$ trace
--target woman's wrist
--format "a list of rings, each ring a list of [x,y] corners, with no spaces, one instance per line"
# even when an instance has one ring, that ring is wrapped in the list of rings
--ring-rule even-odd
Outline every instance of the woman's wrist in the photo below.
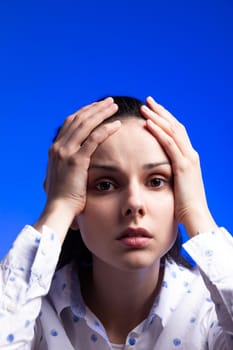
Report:
[[[190,237],[191,238],[202,232],[213,231],[219,228],[208,209],[205,211],[198,211],[195,213],[193,213],[191,217],[186,219],[184,223],[184,228],[185,226],[186,231]]]
[[[70,210],[68,206],[63,203],[59,201],[53,201],[55,202],[47,203],[42,213],[39,218],[33,225],[34,228],[41,233],[42,233],[42,227],[45,225],[52,229],[62,243],[63,243],[64,240],[66,236],[68,230],[71,225],[74,218],[74,214],[72,210]]]

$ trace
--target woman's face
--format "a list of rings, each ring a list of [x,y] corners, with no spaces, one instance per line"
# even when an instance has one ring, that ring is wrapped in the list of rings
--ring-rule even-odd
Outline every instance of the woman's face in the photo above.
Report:
[[[172,184],[172,169],[168,158],[157,141],[144,127],[146,121],[132,117],[123,121],[120,129],[99,146],[93,155],[90,164],[87,191],[87,199],[85,209],[77,219],[83,240],[93,255],[93,262],[99,262],[115,268],[129,270],[143,268],[159,262],[160,258],[169,250],[175,241],[177,230],[177,225],[174,219],[174,198]]]

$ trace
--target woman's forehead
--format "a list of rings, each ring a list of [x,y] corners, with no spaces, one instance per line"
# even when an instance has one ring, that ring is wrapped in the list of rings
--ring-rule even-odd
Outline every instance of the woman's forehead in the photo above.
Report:
[[[145,124],[146,126],[145,120],[137,118],[131,118],[123,120],[119,130],[112,135],[107,138],[103,143],[98,146],[91,159],[98,159],[102,160],[107,159],[111,160],[115,159],[116,160],[123,159],[128,157],[132,158],[136,160],[139,157],[147,158],[154,161],[158,158],[161,160],[168,160],[168,158],[160,145],[153,135],[146,129]]]

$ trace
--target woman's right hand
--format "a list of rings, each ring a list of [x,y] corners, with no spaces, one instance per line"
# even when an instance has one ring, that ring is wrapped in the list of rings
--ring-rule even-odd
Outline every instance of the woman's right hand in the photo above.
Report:
[[[45,208],[40,218],[34,226],[41,232],[42,225],[48,226],[56,231],[60,231],[61,240],[65,239],[65,235],[74,218],[82,212],[85,206],[86,200],[86,193],[88,170],[91,156],[95,151],[98,146],[112,134],[118,130],[121,124],[119,121],[102,124],[103,121],[111,116],[117,111],[118,107],[110,96],[102,101],[94,103],[84,107],[66,119],[55,141],[49,151],[49,159],[44,187],[47,194],[47,200]]]

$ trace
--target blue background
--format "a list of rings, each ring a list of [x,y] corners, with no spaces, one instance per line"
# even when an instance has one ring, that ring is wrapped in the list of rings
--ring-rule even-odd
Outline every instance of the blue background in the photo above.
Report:
[[[148,95],[153,95],[160,103],[164,105],[186,125],[194,146],[200,154],[209,205],[219,225],[223,225],[233,232],[232,205],[233,190],[232,139],[233,123],[232,119],[233,67],[233,2],[229,0],[191,0],[187,1],[175,0],[151,0],[85,1],[57,0],[43,1],[7,0],[0,3],[0,27],[1,33],[0,56],[0,157],[1,164],[0,181],[0,258],[4,255],[11,245],[18,232],[25,223],[33,223],[43,208],[45,197],[42,186],[47,162],[47,151],[56,130],[65,117],[80,107],[104,95],[120,94],[134,95],[143,99]]]

